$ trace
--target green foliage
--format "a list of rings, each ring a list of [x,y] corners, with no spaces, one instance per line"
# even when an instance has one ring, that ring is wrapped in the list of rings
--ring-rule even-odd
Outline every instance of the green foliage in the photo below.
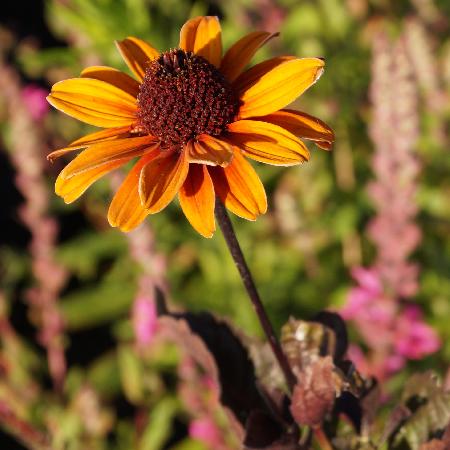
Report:
[[[78,74],[87,64],[105,64],[127,71],[113,42],[131,35],[151,42],[156,48],[166,49],[177,46],[180,27],[188,17],[207,13],[221,16],[225,48],[251,30],[272,26],[281,36],[259,51],[252,62],[283,54],[324,57],[327,63],[324,77],[292,106],[326,120],[335,131],[337,140],[332,153],[325,153],[310,145],[312,160],[302,167],[283,168],[254,165],[266,188],[270,211],[254,223],[238,218],[231,218],[262,298],[276,331],[292,316],[306,320],[325,307],[341,307],[351,283],[349,271],[352,266],[372,263],[374,250],[364,230],[374,211],[364,191],[372,178],[371,167],[372,144],[368,129],[372,119],[368,94],[370,79],[370,39],[380,20],[396,35],[412,14],[424,23],[432,46],[429,55],[440,71],[438,82],[442,93],[450,94],[448,25],[435,26],[418,5],[428,3],[445,19],[450,13],[448,2],[310,0],[282,0],[268,2],[282,12],[283,20],[273,22],[276,13],[265,14],[266,1],[240,0],[225,2],[163,0],[47,0],[45,4],[48,29],[62,42],[59,47],[39,49],[24,41],[10,52],[24,77],[49,84]],[[20,328],[25,322],[27,337],[13,336],[1,342],[0,370],[7,364],[10,381],[0,380],[0,398],[15,406],[21,417],[29,419],[39,427],[55,427],[54,449],[143,449],[203,450],[204,445],[185,436],[192,417],[176,396],[176,372],[180,356],[175,346],[156,347],[151,355],[139,353],[132,341],[130,308],[139,291],[138,280],[143,273],[169,286],[169,307],[210,312],[226,317],[251,337],[261,337],[262,332],[219,230],[211,240],[203,239],[189,226],[176,202],[146,221],[153,232],[150,252],[163,256],[166,268],[162,277],[154,267],[142,267],[131,255],[129,237],[109,227],[104,216],[111,193],[109,181],[93,185],[79,201],[69,207],[51,194],[51,212],[61,225],[55,260],[68,271],[68,280],[59,298],[66,334],[61,344],[69,355],[82,336],[87,336],[82,352],[88,355],[69,363],[62,400],[42,387],[49,377],[46,358],[41,346],[32,341],[40,324],[26,300],[27,289],[33,286],[32,265],[25,242],[0,244],[0,282],[6,300],[1,304],[0,318],[7,317]],[[450,359],[450,331],[448,326],[450,289],[450,208],[448,200],[450,191],[447,129],[450,115],[448,103],[432,109],[427,101],[427,86],[423,86],[419,107],[420,123],[419,155],[423,169],[417,198],[423,241],[413,258],[421,264],[420,292],[415,300],[424,308],[427,320],[442,337],[443,350],[431,359],[415,362],[405,373],[384,387],[393,397],[400,392],[411,371],[427,369],[431,363],[443,374]],[[450,416],[448,395],[428,377],[409,380],[403,403],[414,395],[426,399],[399,428],[392,445],[414,450],[444,427]],[[92,130],[53,111],[41,125],[46,141],[56,149]],[[94,406],[90,424],[83,421],[83,401]],[[353,436],[341,448],[370,448]],[[49,192],[61,165],[47,168]],[[1,128],[5,145],[14,139],[6,122]],[[131,404],[140,414],[127,416]],[[18,392],[26,392],[26,402],[21,401]],[[140,422],[138,434],[132,421]],[[20,222],[14,211],[14,223]],[[51,405],[46,412],[42,405]]]
[[[405,439],[412,450],[418,450],[421,445],[437,432],[445,429],[450,419],[450,393],[445,392],[436,376],[431,373],[415,374],[409,379],[403,393],[403,405],[410,405],[411,415],[401,427],[394,437],[394,446],[399,446]]]

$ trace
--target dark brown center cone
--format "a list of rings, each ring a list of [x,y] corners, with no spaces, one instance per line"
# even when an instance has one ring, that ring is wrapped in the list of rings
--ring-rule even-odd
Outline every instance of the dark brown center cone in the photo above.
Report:
[[[202,57],[179,49],[175,49],[164,53],[157,59],[151,62],[148,67],[138,95],[138,107],[139,128],[143,131],[159,138],[164,146],[171,147],[184,145],[190,140],[204,133],[215,136],[220,135],[228,124],[233,121],[238,111],[239,101],[230,84],[218,69]]]

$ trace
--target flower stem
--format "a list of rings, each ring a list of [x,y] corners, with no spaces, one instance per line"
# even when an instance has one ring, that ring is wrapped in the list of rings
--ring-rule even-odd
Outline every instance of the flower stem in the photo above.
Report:
[[[296,383],[296,378],[292,371],[288,361],[275,334],[271,323],[266,312],[257,290],[252,276],[246,262],[228,214],[222,202],[217,197],[215,208],[215,214],[231,254],[256,313],[273,352],[280,366],[286,380],[289,390],[292,391]]]
[[[324,429],[319,428],[314,431],[314,433],[315,439],[320,446],[320,450],[333,450],[333,448],[326,435],[323,430]]]
[[[29,423],[16,416],[14,412],[10,409],[4,401],[0,401],[0,422],[4,428],[20,442],[24,444],[29,448],[32,448],[38,450],[50,450],[50,441],[49,437]]]

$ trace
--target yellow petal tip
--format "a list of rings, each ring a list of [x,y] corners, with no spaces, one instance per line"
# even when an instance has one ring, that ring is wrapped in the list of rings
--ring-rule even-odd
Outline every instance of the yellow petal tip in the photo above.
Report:
[[[46,101],[52,106],[56,108],[58,108],[54,105],[53,101],[53,97],[50,92],[50,94],[46,96]]]
[[[58,194],[63,200],[66,205],[67,203],[67,205],[72,203],[76,200],[71,200],[65,196],[64,196],[60,194]]]
[[[317,71],[314,78],[314,82],[317,82],[320,78],[324,72],[324,67],[322,66],[320,66]]]

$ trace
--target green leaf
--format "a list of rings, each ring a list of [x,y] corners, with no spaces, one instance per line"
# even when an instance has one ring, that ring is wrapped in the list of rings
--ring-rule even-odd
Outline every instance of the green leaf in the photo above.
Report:
[[[396,447],[401,445],[402,441],[406,441],[412,450],[418,450],[421,444],[427,442],[432,435],[446,427],[450,419],[450,392],[445,392],[437,376],[431,372],[413,375],[408,381],[405,387],[402,397],[403,403],[411,410],[412,414],[400,428],[394,437],[393,442]]]
[[[142,436],[139,446],[139,450],[159,450],[171,435],[172,429],[172,421],[179,408],[179,402],[174,398],[170,397],[166,397],[159,402],[151,411],[148,423]]]
[[[132,285],[127,285],[121,281],[103,283],[97,286],[86,288],[64,297],[60,303],[62,312],[66,326],[69,330],[76,330],[100,325],[122,316],[128,312],[134,296],[134,290]]]
[[[208,447],[200,441],[198,440],[188,439],[186,439],[179,443],[174,446],[170,447],[170,450],[208,450]]]
[[[76,237],[65,243],[58,249],[57,257],[59,261],[73,273],[83,279],[89,278],[95,275],[97,270],[98,265],[101,260],[115,257],[119,254],[124,253],[127,247],[126,241],[121,234],[114,230],[109,230],[101,234],[97,233],[86,233]]]
[[[140,403],[143,399],[143,367],[141,361],[133,350],[132,347],[123,345],[118,349],[118,358],[119,370],[124,392],[128,400],[132,403]]]
[[[112,397],[120,392],[121,388],[119,369],[119,364],[115,353],[111,352],[100,356],[89,368],[87,374],[87,378],[96,390],[102,395],[108,397]]]

